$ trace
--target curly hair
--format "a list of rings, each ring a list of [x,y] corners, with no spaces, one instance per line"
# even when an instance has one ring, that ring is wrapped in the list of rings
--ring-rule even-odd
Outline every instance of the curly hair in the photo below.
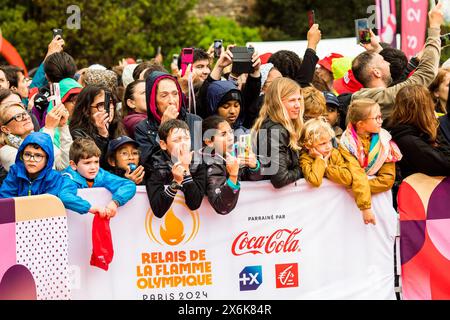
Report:
[[[309,149],[313,148],[315,143],[323,137],[327,136],[331,139],[335,136],[335,132],[327,121],[324,117],[314,118],[309,120],[305,122],[300,136],[300,143],[302,147]]]
[[[301,59],[295,52],[287,50],[280,50],[275,53],[269,58],[268,62],[273,64],[276,69],[284,76],[282,77],[287,77],[293,80],[297,80],[299,78],[300,68],[302,61]]]

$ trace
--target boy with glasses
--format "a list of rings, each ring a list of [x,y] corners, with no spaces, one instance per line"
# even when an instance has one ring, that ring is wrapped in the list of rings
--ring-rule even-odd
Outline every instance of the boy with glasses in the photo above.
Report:
[[[140,165],[140,153],[138,149],[138,144],[134,140],[127,136],[121,136],[109,142],[107,156],[107,160],[111,168],[110,172],[124,178],[130,179],[137,185],[143,184],[144,175],[145,175],[144,167]]]
[[[10,167],[9,172],[0,189],[0,198],[9,198],[13,197],[37,195],[48,193],[57,196],[59,192],[62,182],[62,175],[57,171],[52,169],[54,160],[53,145],[51,138],[48,134],[37,132],[33,132],[27,136],[19,148],[14,165]]]

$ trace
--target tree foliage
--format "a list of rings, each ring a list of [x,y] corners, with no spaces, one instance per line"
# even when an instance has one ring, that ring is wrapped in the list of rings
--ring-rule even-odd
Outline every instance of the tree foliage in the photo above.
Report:
[[[80,30],[67,28],[67,22],[72,12],[67,13],[67,9],[74,1],[48,0],[0,0],[0,19],[3,36],[15,46],[29,67],[37,66],[42,60],[52,37],[51,28],[63,28],[66,45],[66,51],[76,58],[79,68],[94,63],[100,63],[109,67],[118,63],[119,58],[128,57],[147,59],[155,56],[157,47],[161,46],[163,53],[169,61],[172,53],[178,52],[184,47],[201,47],[208,48],[215,38],[222,38],[226,42],[235,42],[243,45],[247,41],[257,41],[261,39],[257,28],[241,27],[233,20],[225,18],[206,17],[202,22],[190,12],[198,0],[173,0],[169,1],[155,0],[90,0],[77,3],[81,11]]]

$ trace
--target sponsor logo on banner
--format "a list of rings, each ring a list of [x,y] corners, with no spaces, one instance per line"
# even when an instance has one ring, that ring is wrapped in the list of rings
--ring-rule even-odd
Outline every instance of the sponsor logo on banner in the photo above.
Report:
[[[275,266],[276,284],[276,288],[283,288],[298,287],[298,264],[296,263],[292,263],[290,264],[276,264]]]
[[[190,210],[185,203],[184,197],[177,194],[171,207],[162,219],[156,218],[151,208],[147,212],[145,224],[147,234],[152,242],[162,245],[166,244],[172,246],[189,243],[191,241],[195,238],[198,232],[200,224],[199,215],[197,211]]]
[[[260,266],[247,266],[240,272],[239,277],[239,281],[240,291],[246,291],[255,290],[259,288],[263,281],[262,276],[262,266],[258,265]]]
[[[256,236],[250,235],[246,230],[238,235],[233,242],[231,250],[233,255],[238,256],[251,253],[252,254],[264,254],[300,252],[300,244],[297,236],[301,233],[302,229],[294,228],[296,229],[280,229],[275,231],[269,235],[262,235]]]

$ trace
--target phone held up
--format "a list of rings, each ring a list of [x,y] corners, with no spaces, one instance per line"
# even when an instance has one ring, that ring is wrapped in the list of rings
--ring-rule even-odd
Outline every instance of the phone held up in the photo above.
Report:
[[[63,35],[63,30],[61,29],[54,28],[53,30],[52,28],[53,38],[54,38],[58,36],[59,35],[62,39]]]
[[[253,72],[253,66],[252,57],[254,53],[254,47],[234,47],[230,49],[233,55],[232,70],[232,74],[239,75],[245,73],[249,73]]]
[[[357,40],[357,44],[367,44],[371,42],[371,37],[369,25],[367,17],[362,19],[356,19],[355,22],[355,31]]]
[[[215,58],[219,58],[222,52],[223,42],[224,41],[220,39],[216,39],[215,41],[214,39],[214,56]]]
[[[310,10],[309,12],[308,10],[308,16],[309,28],[311,28],[315,23],[315,14],[314,10]]]
[[[181,64],[181,71],[182,71],[181,75],[182,77],[185,75],[186,71],[188,65],[191,64],[191,70],[192,72],[192,67],[194,56],[194,48],[184,48],[182,49]]]
[[[107,91],[105,91],[104,98],[104,103],[105,111],[110,117],[110,112],[111,96],[111,92]]]

